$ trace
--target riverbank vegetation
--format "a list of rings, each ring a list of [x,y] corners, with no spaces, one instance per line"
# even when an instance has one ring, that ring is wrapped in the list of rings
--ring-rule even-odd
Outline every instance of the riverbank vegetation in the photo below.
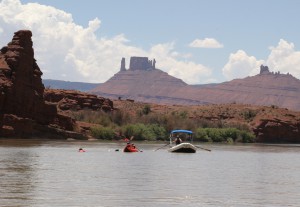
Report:
[[[183,129],[192,130],[194,133],[193,137],[195,141],[212,142],[225,142],[229,143],[240,142],[247,143],[255,141],[255,137],[246,124],[240,123],[228,123],[221,120],[210,120],[202,118],[191,118],[189,113],[186,111],[171,111],[167,113],[154,113],[149,105],[145,105],[141,107],[136,107],[135,110],[118,110],[107,113],[101,111],[83,110],[71,113],[72,117],[78,121],[87,122],[95,125],[91,128],[91,135],[98,139],[119,139],[134,136],[134,140],[147,140],[151,141],[160,140],[168,140],[169,132],[174,129]]]

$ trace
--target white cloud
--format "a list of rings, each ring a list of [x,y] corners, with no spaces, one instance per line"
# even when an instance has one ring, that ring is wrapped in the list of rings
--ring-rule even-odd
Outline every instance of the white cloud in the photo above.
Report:
[[[155,46],[152,47],[150,51],[150,57],[155,57],[157,64],[156,63],[157,68],[160,68],[169,74],[183,80],[184,81],[189,84],[206,83],[207,78],[210,77],[211,73],[211,69],[200,64],[197,64],[193,62],[189,61],[178,61],[176,58],[180,56],[179,54],[173,52],[174,47],[174,43],[169,43],[167,44],[159,44]],[[182,57],[186,57],[186,54],[183,54]]]
[[[97,18],[91,20],[86,28],[80,25],[75,24],[72,15],[56,8],[35,3],[21,4],[20,0],[2,0],[0,3],[0,43],[3,47],[11,40],[14,32],[23,29],[31,30],[33,34],[33,41],[36,60],[42,71],[44,79],[58,79],[71,81],[92,82],[104,82],[119,71],[121,58],[125,57],[128,65],[129,56],[146,56],[157,59],[157,67],[189,83],[198,83],[211,75],[210,69],[202,65],[187,61],[179,61],[185,54],[181,54],[174,50],[174,43],[161,44],[155,45],[148,52],[140,48],[128,45],[128,41],[123,33],[113,37],[107,38],[101,37],[97,37],[95,33],[101,27],[101,21]]]
[[[289,73],[293,75],[298,78],[300,78],[300,51],[296,51],[293,43],[290,43],[285,40],[281,39],[276,47],[270,47],[270,54],[266,61],[261,60],[257,60],[254,56],[248,56],[242,49],[233,54],[231,54],[227,63],[223,68],[223,75],[229,80],[236,78],[244,78],[248,76],[252,76],[258,74],[259,74],[260,66],[262,63],[268,66],[270,71],[274,71],[275,72],[279,71],[285,74]]]
[[[250,75],[255,75],[259,73],[260,65],[264,63],[264,61],[262,60],[258,60],[253,56],[248,56],[245,51],[241,50],[239,50],[235,53],[231,53],[228,61],[226,65],[222,68],[223,74],[227,80],[231,80],[237,78],[244,78]]]
[[[271,52],[266,62],[269,67],[269,69],[276,72],[279,71],[283,73],[289,73],[297,77],[298,78],[300,78],[300,51],[295,51],[294,45],[293,43],[289,43],[286,41],[282,39],[281,39],[276,47],[270,47]]]
[[[212,38],[206,38],[202,40],[200,39],[196,39],[188,45],[191,47],[202,48],[223,48],[223,44],[219,43],[216,39]]]

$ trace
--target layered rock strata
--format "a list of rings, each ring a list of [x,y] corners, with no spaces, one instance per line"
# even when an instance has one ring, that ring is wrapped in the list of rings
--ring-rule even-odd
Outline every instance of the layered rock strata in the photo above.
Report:
[[[68,90],[56,89],[58,90],[50,89],[46,89],[44,95],[45,100],[53,103],[57,104],[58,108],[63,111],[68,110],[74,110],[76,111],[84,109],[98,110],[102,110],[108,112],[113,110],[113,103],[111,100],[96,96],[96,95],[86,93],[73,90]]]
[[[46,133],[60,132],[57,134],[62,134],[62,130],[70,131],[74,130],[75,121],[71,118],[58,113],[55,105],[44,100],[44,86],[41,79],[42,73],[34,58],[33,43],[31,39],[32,34],[31,31],[25,30],[20,30],[14,34],[12,41],[6,46],[1,49],[0,56],[0,137],[4,136],[8,137],[13,136],[21,136],[30,137],[35,135],[40,136],[42,131]]]

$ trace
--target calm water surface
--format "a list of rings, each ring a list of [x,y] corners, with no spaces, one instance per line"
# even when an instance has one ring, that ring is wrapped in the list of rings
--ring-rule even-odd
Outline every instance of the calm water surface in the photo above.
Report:
[[[75,141],[45,141],[23,140],[0,140],[0,206],[30,206],[34,207],[55,206],[161,206],[175,206],[256,207],[268,206],[273,207],[300,206],[300,146],[286,145],[200,145],[206,148],[212,149],[212,152],[201,150],[194,154],[179,154],[167,152],[166,148],[154,151],[164,144],[153,144],[135,143],[144,152],[138,153],[125,153],[114,150],[123,148],[124,143],[83,142]],[[77,153],[79,146],[84,148],[88,151],[84,153]]]

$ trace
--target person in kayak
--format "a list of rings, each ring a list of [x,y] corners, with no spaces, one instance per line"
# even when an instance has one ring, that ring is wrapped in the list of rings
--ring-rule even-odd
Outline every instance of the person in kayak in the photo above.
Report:
[[[123,150],[125,152],[139,152],[140,151],[141,152],[135,145],[129,142],[128,142]]]
[[[136,148],[134,144],[132,144],[129,142],[128,141],[126,147],[131,148]]]

